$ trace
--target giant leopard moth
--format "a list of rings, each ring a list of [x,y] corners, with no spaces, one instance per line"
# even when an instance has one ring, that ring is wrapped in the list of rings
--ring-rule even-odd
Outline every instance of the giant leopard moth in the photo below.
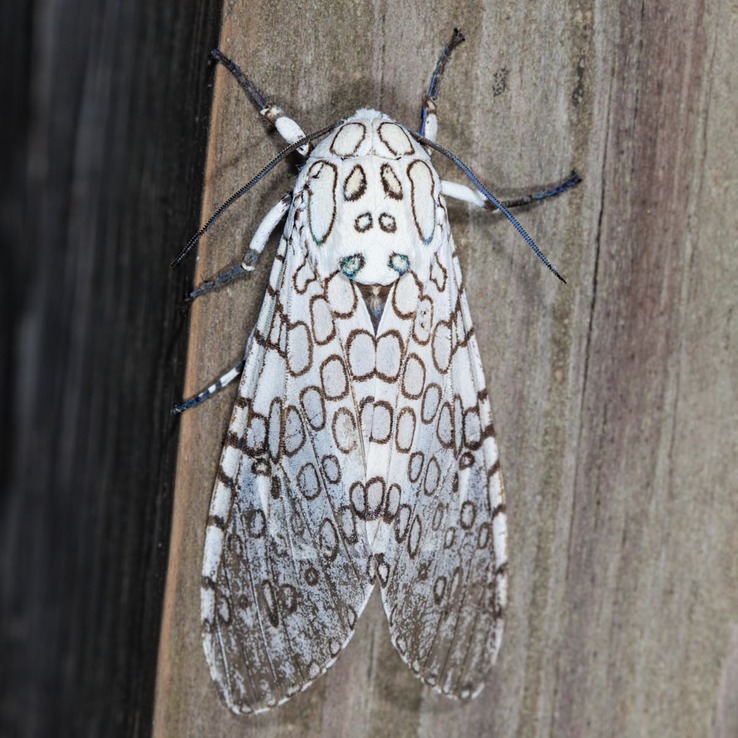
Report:
[[[280,199],[258,226],[242,264],[194,290],[193,299],[251,270],[271,234],[287,216],[264,302],[242,360],[214,384],[174,409],[178,412],[198,404],[240,375],[240,384],[217,475],[207,523],[201,590],[201,616],[204,648],[212,676],[228,706],[236,713],[259,713],[284,702],[329,669],[345,646],[374,588],[379,585],[393,645],[418,678],[447,696],[467,699],[480,692],[501,644],[507,595],[506,521],[504,491],[485,381],[444,201],[451,197],[504,213],[552,272],[559,275],[507,209],[557,195],[580,182],[575,173],[551,189],[501,204],[456,156],[437,144],[437,94],[449,55],[464,38],[457,30],[440,57],[423,103],[420,131],[416,134],[378,111],[361,109],[352,116],[309,135],[266,98],[232,61],[216,50],[213,54],[231,73],[289,146],[221,206],[174,261],[178,263],[222,213],[291,152],[305,159],[291,193]],[[429,157],[434,149],[450,157],[474,183],[475,189],[440,179]]]

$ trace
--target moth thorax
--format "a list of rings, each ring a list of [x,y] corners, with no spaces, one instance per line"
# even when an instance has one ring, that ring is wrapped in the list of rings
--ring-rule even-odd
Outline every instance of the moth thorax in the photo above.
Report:
[[[317,145],[309,158],[296,186],[306,201],[307,245],[321,275],[328,276],[337,269],[350,280],[362,285],[389,285],[411,270],[421,272],[427,269],[443,238],[436,237],[437,211],[441,206],[439,178],[422,146],[416,143],[406,129],[383,114],[370,110],[360,110]],[[372,315],[377,322],[383,303],[375,300]]]

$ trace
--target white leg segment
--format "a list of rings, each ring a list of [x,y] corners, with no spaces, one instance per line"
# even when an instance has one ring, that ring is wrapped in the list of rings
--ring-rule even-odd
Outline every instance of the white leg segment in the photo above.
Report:
[[[436,106],[435,101],[427,97],[424,99],[425,119],[425,124],[424,137],[435,143],[437,139],[438,129],[438,121],[436,111]]]
[[[276,129],[277,131],[288,144],[292,144],[305,137],[305,133],[295,121],[286,115],[282,109],[275,105],[270,103],[266,108],[260,110],[260,114],[264,116]],[[306,157],[310,150],[310,145],[306,144],[297,150],[301,155]]]
[[[572,172],[569,176],[546,190],[534,191],[512,199],[501,201],[501,205],[508,210],[514,208],[535,204],[547,199],[560,195],[578,184],[582,180],[576,172]],[[496,212],[498,208],[477,189],[453,182],[442,180],[441,185],[441,191],[444,196],[463,201]]]
[[[291,194],[288,193],[283,196],[269,211],[259,224],[250,242],[249,247],[245,255],[241,265],[245,271],[253,271],[257,258],[263,251],[267,243],[269,238],[281,221],[289,209],[291,202]]]
[[[489,203],[482,193],[465,185],[449,181],[441,180],[441,191],[444,196],[463,201],[481,207],[489,208]]]

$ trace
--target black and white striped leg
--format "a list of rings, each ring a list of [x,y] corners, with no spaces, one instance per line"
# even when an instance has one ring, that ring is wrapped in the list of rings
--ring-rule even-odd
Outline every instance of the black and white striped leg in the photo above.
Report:
[[[576,171],[572,171],[570,175],[548,189],[527,194],[518,198],[500,202],[507,209],[514,208],[536,203],[546,199],[560,195],[578,185],[582,180]],[[479,191],[459,183],[443,180],[441,184],[441,192],[446,197],[463,201],[493,211],[499,209]]]
[[[172,409],[172,414],[179,414],[202,403],[225,387],[241,374],[245,364],[245,357],[237,364],[213,383],[193,397],[179,404],[175,405]]]
[[[220,63],[229,71],[259,110],[260,114],[266,118],[288,144],[293,144],[306,136],[300,126],[279,107],[272,103],[268,99],[243,72],[238,65],[216,48],[211,53],[212,57]],[[300,155],[307,157],[312,147],[309,142],[297,150]]]
[[[223,272],[214,278],[203,282],[182,300],[185,306],[203,295],[216,290],[236,279],[248,274],[254,270],[258,258],[263,251],[272,233],[280,223],[289,209],[291,202],[291,193],[286,193],[262,220],[253,236],[242,261],[239,265]]]
[[[427,93],[424,98],[421,116],[420,134],[431,141],[435,142],[437,138],[438,124],[436,112],[436,102],[438,97],[440,85],[447,64],[453,50],[465,40],[463,34],[455,28],[451,40],[442,51],[437,62]]]

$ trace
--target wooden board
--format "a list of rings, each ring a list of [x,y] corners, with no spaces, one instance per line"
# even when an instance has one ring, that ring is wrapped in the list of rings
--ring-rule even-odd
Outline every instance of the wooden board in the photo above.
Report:
[[[204,661],[199,630],[199,574],[208,503],[235,387],[182,418],[169,572],[159,662],[155,728],[156,736],[406,736],[667,736],[722,735],[735,723],[736,649],[729,646],[738,622],[738,474],[736,301],[737,151],[733,129],[737,114],[736,16],[727,0],[659,7],[630,2],[518,3],[299,3],[236,0],[225,7],[220,47],[309,131],[369,105],[413,126],[436,56],[456,24],[468,37],[450,65],[440,96],[440,138],[504,198],[555,181],[575,166],[585,178],[578,190],[519,215],[523,224],[569,280],[564,288],[537,262],[517,234],[501,218],[452,204],[451,215],[491,395],[508,491],[511,590],[508,625],[499,664],[481,698],[463,706],[433,694],[414,679],[393,651],[376,597],[371,602],[354,639],[337,663],[314,687],[277,710],[254,718],[235,718],[220,702]],[[217,72],[203,215],[256,173],[281,147],[229,76]],[[264,294],[273,243],[252,279],[206,297],[193,307],[186,391],[190,395],[238,360]],[[261,215],[290,185],[293,173],[284,165],[233,209],[200,245],[197,281],[238,262]],[[442,175],[462,181],[462,176],[440,161]]]

